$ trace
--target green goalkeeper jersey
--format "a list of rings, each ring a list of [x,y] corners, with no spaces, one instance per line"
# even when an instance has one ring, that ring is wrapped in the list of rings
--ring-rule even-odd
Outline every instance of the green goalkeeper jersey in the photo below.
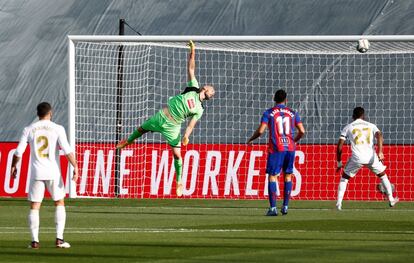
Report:
[[[200,119],[202,115],[204,110],[201,102],[199,96],[199,92],[191,91],[186,93],[175,96],[170,98],[168,102],[168,108],[171,115],[176,122],[180,124],[186,120],[186,118],[191,117],[196,120]],[[187,87],[192,87],[199,88],[198,80],[194,79],[187,83]]]

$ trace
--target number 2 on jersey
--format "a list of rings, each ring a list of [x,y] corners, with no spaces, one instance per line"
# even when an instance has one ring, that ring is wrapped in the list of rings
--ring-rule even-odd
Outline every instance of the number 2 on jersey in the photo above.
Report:
[[[36,138],[36,143],[40,146],[37,151],[39,157],[42,158],[47,158],[49,157],[49,153],[47,152],[45,153],[44,151],[48,149],[48,138],[45,136],[40,136]]]
[[[284,135],[289,135],[290,133],[290,119],[291,118],[287,117],[278,116],[276,119],[276,123],[278,131],[279,134],[281,135],[286,134]]]

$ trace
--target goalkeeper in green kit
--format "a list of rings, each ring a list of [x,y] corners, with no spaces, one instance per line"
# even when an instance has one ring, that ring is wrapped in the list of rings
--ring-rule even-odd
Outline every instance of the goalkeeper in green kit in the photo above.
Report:
[[[181,182],[182,166],[182,160],[180,147],[182,143],[185,147],[189,142],[189,138],[197,122],[201,117],[204,111],[202,101],[211,99],[215,95],[214,87],[207,85],[200,88],[195,76],[195,45],[191,40],[188,44],[190,51],[188,62],[188,80],[186,89],[179,95],[170,98],[167,106],[146,121],[126,139],[119,142],[116,147],[121,149],[132,143],[138,138],[149,131],[161,133],[171,147],[174,158],[174,165],[176,173],[176,192],[177,196],[182,196],[182,191],[183,187]],[[190,118],[182,140],[180,135],[181,125],[189,116]]]

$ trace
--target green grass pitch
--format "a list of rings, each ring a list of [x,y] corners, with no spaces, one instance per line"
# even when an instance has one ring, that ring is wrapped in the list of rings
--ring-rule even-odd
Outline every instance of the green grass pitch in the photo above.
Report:
[[[392,209],[388,208],[386,202],[344,202],[343,211],[335,211],[333,201],[292,201],[288,216],[265,217],[267,200],[250,201],[234,200],[186,200],[182,199],[162,200],[135,200],[81,199],[67,200],[67,218],[65,238],[73,247],[69,249],[54,249],[55,230],[54,225],[54,207],[50,201],[44,202],[40,215],[41,220],[40,235],[41,248],[37,251],[26,248],[31,238],[27,225],[28,202],[21,199],[0,199],[0,262],[77,262],[253,262],[414,262],[414,203],[402,202]]]

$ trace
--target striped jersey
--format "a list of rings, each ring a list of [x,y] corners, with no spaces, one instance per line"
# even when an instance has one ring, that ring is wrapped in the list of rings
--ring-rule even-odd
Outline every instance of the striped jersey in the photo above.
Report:
[[[288,151],[295,151],[296,147],[294,140],[295,126],[302,122],[298,113],[282,104],[277,104],[277,105],[269,109],[264,112],[262,117],[261,122],[267,125],[269,130],[269,153]]]

